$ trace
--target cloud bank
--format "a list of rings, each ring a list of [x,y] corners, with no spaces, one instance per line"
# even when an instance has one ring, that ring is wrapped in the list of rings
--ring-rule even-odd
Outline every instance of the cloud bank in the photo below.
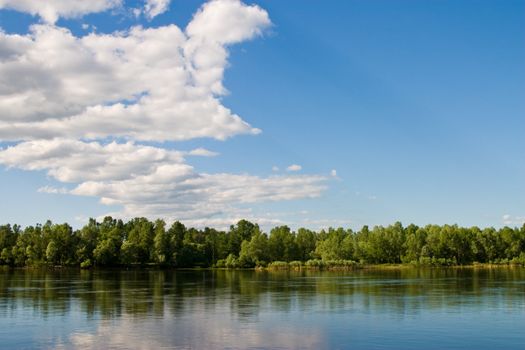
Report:
[[[267,201],[293,200],[320,196],[325,187],[326,177],[314,175],[261,176],[223,173],[215,174],[199,173],[186,162],[185,156],[217,156],[215,152],[201,148],[183,152],[157,146],[166,141],[180,141],[202,138],[222,140],[241,134],[258,134],[260,130],[252,126],[222,104],[220,99],[227,91],[222,83],[230,46],[260,36],[271,23],[267,12],[256,5],[247,5],[237,0],[215,0],[202,5],[184,30],[172,24],[155,28],[133,27],[126,31],[77,37],[69,29],[53,25],[59,17],[78,17],[87,13],[103,11],[122,5],[120,0],[76,1],[18,1],[0,0],[0,6],[39,15],[46,23],[32,25],[27,35],[0,33],[0,141],[9,141],[14,145],[0,150],[0,165],[32,171],[44,171],[52,178],[67,185],[61,188],[43,187],[39,192],[99,197],[102,204],[121,206],[122,210],[111,214],[121,217],[145,216],[178,219],[195,224],[219,223],[250,215],[249,205]],[[152,18],[168,9],[169,1],[149,1],[145,2],[145,14]],[[292,166],[287,170],[298,171],[300,166]]]
[[[80,17],[86,14],[93,13],[102,12],[122,5],[122,0],[41,0],[0,0],[0,9],[9,9],[27,13],[38,16],[45,22],[52,24],[56,22],[59,17],[70,18]]]

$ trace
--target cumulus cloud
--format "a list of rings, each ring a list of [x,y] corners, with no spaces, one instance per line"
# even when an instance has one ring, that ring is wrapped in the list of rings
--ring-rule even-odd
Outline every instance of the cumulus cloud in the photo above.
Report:
[[[46,170],[50,176],[61,182],[72,183],[91,181],[111,180],[116,181],[127,179],[131,176],[150,174],[160,165],[167,164],[182,164],[184,160],[181,152],[141,145],[137,145],[131,142],[120,144],[114,142],[104,145],[97,142],[85,142],[67,139],[56,139],[52,140],[40,140],[23,142],[4,150],[0,151],[0,163],[10,167],[28,170]]]
[[[334,169],[332,169],[330,173],[331,176],[333,177],[337,177],[337,171]]]
[[[238,134],[257,134],[259,130],[251,126],[222,105],[218,97],[224,92],[222,81],[227,55],[226,48],[215,43],[196,42],[186,35],[175,25],[147,29],[135,27],[126,32],[107,34],[92,33],[78,39],[67,29],[46,25],[33,25],[29,35],[0,34],[0,139],[13,141],[31,139],[66,137],[95,139],[112,136],[146,141],[185,140],[201,137],[210,137],[222,140]]]
[[[157,16],[165,12],[169,9],[169,7],[171,0],[146,0],[145,3],[144,8],[144,12],[147,18],[151,20],[152,19]]]
[[[80,17],[86,14],[92,13],[101,12],[120,6],[122,4],[122,0],[42,0],[0,0],[0,9],[10,9],[31,14],[40,16],[43,21],[53,24],[57,21],[59,17],[70,18]]]
[[[289,166],[286,169],[287,171],[292,172],[296,172],[301,170],[302,168],[302,166],[295,164],[293,164]]]
[[[78,38],[70,30],[50,24],[33,24],[28,34],[8,34],[0,31],[0,141],[12,141],[12,146],[0,150],[0,165],[31,171],[45,171],[49,177],[66,184],[70,188],[41,187],[38,192],[98,197],[102,204],[120,206],[121,210],[111,214],[121,217],[145,216],[179,219],[191,224],[224,223],[252,215],[247,206],[263,202],[317,197],[323,192],[328,177],[295,175],[262,177],[248,174],[200,173],[185,161],[184,156],[217,156],[215,152],[202,148],[184,152],[145,144],[163,145],[162,141],[179,141],[205,137],[221,140],[240,134],[256,134],[260,132],[222,104],[220,99],[227,91],[222,84],[228,56],[228,46],[260,35],[271,23],[266,11],[255,5],[247,5],[237,0],[216,0],[202,5],[184,31],[174,24],[153,28],[134,27],[124,31],[107,34],[92,33]],[[0,8],[8,7],[40,15],[46,22],[53,23],[58,16],[73,17],[119,5],[121,1],[81,1],[84,5],[73,11],[67,4],[78,1],[19,2],[0,0]],[[169,1],[147,1],[145,7],[152,17],[162,11]],[[299,171],[301,167],[293,164],[288,171]]]
[[[161,165],[151,174],[138,176],[122,181],[86,181],[71,191],[71,194],[100,197],[103,204],[112,205],[121,205],[124,209],[116,214],[121,217],[133,217],[137,215],[151,217],[173,218],[193,223],[208,222],[215,218],[246,217],[239,214],[239,205],[317,197],[325,190],[325,178],[318,176],[284,176],[262,177],[244,174],[215,174],[197,173],[189,165]]]
[[[215,223],[234,222],[242,217],[247,217],[247,212],[240,210],[239,205],[317,197],[324,191],[326,178],[321,176],[279,176],[261,177],[252,175],[223,173],[215,174],[199,173],[191,166],[185,163],[183,156],[186,153],[149,146],[140,145],[132,142],[122,143],[113,142],[105,144],[66,139],[25,141],[0,151],[0,164],[21,169],[46,171],[49,176],[61,182],[76,184],[72,190],[43,187],[38,191],[46,193],[67,193],[75,195],[99,197],[101,203],[107,205],[120,205],[123,210],[111,214],[120,217],[128,218],[140,216],[183,220],[187,223],[197,225]],[[201,148],[187,153],[196,155],[207,155],[214,153]]]

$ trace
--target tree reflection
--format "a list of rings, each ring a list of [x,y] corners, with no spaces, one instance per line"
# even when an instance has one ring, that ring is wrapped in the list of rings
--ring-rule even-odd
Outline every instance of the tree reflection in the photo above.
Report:
[[[390,311],[402,316],[418,313],[421,309],[466,308],[480,306],[494,308],[514,308],[517,300],[525,294],[525,269],[508,267],[500,268],[412,268],[358,270],[351,272],[287,271],[280,272],[241,270],[190,270],[186,271],[152,270],[75,270],[1,269],[0,288],[0,314],[7,315],[18,308],[28,308],[41,317],[67,314],[73,307],[77,307],[89,318],[115,319],[123,317],[164,317],[167,312],[177,318],[200,312],[205,314],[220,313],[248,321],[255,320],[260,312],[288,312],[313,310],[337,312],[363,312]]]

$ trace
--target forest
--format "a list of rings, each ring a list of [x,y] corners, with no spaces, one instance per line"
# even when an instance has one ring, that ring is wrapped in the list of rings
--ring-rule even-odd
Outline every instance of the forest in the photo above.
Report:
[[[521,227],[485,228],[472,227],[468,228],[455,225],[429,225],[421,227],[412,224],[405,227],[399,222],[386,226],[363,227],[358,231],[340,228],[315,231],[303,228],[293,231],[287,226],[275,227],[267,234],[256,224],[243,219],[225,231],[208,228],[201,229],[189,228],[177,221],[169,226],[162,220],[151,221],[145,218],[135,218],[127,222],[106,216],[101,223],[92,218],[82,229],[74,230],[67,223],[54,225],[51,221],[22,229],[19,225],[0,225],[0,265],[19,266],[77,266],[83,268],[121,266],[157,266],[181,268],[202,267],[237,268],[270,267],[302,267],[320,268],[334,266],[354,266],[362,264],[408,264],[437,266],[481,263],[525,265],[525,224]]]

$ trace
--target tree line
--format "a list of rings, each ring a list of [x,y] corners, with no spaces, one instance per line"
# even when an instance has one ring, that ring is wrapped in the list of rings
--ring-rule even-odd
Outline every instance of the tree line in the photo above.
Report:
[[[50,265],[90,267],[94,266],[153,265],[176,267],[225,267],[236,268],[288,264],[294,265],[319,266],[326,264],[346,264],[353,262],[368,264],[391,264],[408,263],[426,265],[460,265],[476,263],[517,264],[525,265],[525,224],[521,227],[485,228],[472,227],[468,228],[455,225],[429,225],[421,227],[412,224],[405,227],[400,222],[387,226],[363,227],[358,231],[340,228],[315,231],[304,228],[293,231],[287,226],[279,226],[272,229],[268,235],[256,224],[243,219],[226,231],[209,228],[199,229],[189,228],[177,221],[168,227],[163,220],[151,221],[145,218],[136,218],[126,222],[109,217],[100,222],[92,219],[81,229],[75,231],[69,224],[54,224],[49,221],[42,225],[29,226],[23,229],[18,225],[0,225],[0,265],[29,266]]]

